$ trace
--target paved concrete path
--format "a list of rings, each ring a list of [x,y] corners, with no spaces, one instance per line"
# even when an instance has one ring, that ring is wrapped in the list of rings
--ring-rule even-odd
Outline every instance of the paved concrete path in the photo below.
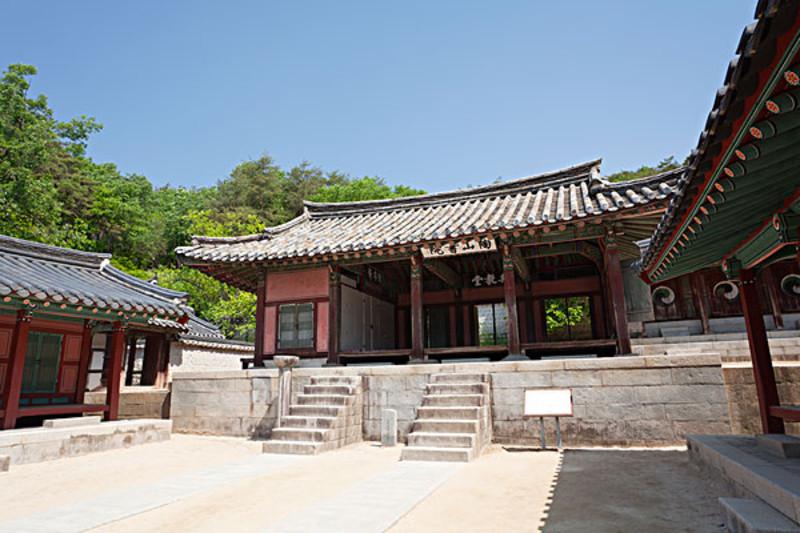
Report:
[[[84,531],[150,511],[225,485],[256,477],[285,468],[299,461],[308,461],[307,457],[279,455],[254,455],[246,458],[210,468],[182,474],[175,477],[112,492],[73,504],[49,509],[29,516],[6,522],[0,522],[0,533],[67,533]]]
[[[274,533],[380,533],[388,529],[462,467],[464,463],[449,463],[406,461],[398,463],[388,470],[347,490],[328,500],[320,502],[297,513],[268,531]]]

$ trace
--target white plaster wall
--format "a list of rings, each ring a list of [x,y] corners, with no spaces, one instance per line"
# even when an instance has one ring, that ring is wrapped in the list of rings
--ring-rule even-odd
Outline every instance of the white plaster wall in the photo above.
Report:
[[[170,350],[170,375],[175,372],[214,370],[236,370],[241,368],[241,357],[252,357],[252,353],[240,351],[226,351],[194,346],[189,346],[176,342],[172,342]]]

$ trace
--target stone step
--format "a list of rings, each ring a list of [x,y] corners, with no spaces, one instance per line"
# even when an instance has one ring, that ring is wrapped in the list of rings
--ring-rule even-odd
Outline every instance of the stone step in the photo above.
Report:
[[[355,397],[346,395],[320,394],[299,394],[297,397],[297,403],[300,405],[315,405],[338,406],[345,406],[353,403]]]
[[[724,520],[728,531],[740,533],[768,533],[799,532],[800,526],[764,502],[738,498],[718,498],[723,511]]]
[[[455,433],[434,433],[428,432],[416,431],[408,434],[408,446],[434,447],[453,448],[473,448],[475,440],[475,434]]]
[[[800,438],[791,435],[777,434],[767,434],[755,436],[757,443],[760,448],[777,457],[785,459],[794,458],[800,458]]]
[[[280,427],[272,430],[271,440],[306,442],[321,442],[325,440],[325,435],[328,430],[323,429],[311,428]]]
[[[283,427],[292,428],[306,428],[327,429],[332,427],[337,419],[335,416],[305,416],[289,415],[282,418],[281,422]]]
[[[343,385],[356,386],[360,383],[361,377],[341,376],[311,376],[311,385]]]
[[[427,395],[423,396],[422,406],[457,406],[461,407],[480,406],[484,405],[485,399],[484,395],[480,394],[438,394],[434,395]]]
[[[287,454],[302,455],[314,455],[318,453],[322,447],[322,443],[318,442],[299,441],[286,441],[270,440],[263,443],[263,453]]]
[[[354,394],[354,387],[349,385],[329,384],[331,385],[323,384],[314,384],[310,385],[305,385],[303,392],[306,394],[340,395],[349,395]]]
[[[478,422],[475,420],[455,420],[433,419],[418,419],[414,421],[412,430],[415,431],[433,433],[446,433],[475,434],[478,430]]]
[[[462,407],[420,406],[417,411],[417,417],[421,419],[439,419],[476,420],[480,417],[480,407]]]
[[[488,382],[488,374],[449,373],[442,373],[432,375],[432,383],[467,383]]]
[[[485,383],[431,383],[426,386],[426,392],[430,394],[485,394],[488,389],[488,385]]]
[[[304,405],[292,404],[289,411],[291,416],[329,417],[337,417],[343,408],[342,406],[320,405]]]
[[[469,462],[473,453],[471,448],[454,448],[424,447],[420,446],[418,447],[407,447],[403,449],[401,456],[401,460],[414,461],[430,461],[453,462]]]

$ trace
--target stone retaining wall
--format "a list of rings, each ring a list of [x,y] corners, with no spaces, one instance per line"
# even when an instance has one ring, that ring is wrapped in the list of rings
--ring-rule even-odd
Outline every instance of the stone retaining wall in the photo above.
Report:
[[[159,389],[148,387],[130,387],[120,390],[119,419],[155,419],[170,418],[170,391],[166,389]],[[102,392],[86,392],[84,402],[90,404],[106,404],[106,391]]]
[[[727,434],[732,430],[731,414],[743,412],[749,399],[744,393],[728,399],[720,356],[712,354],[697,355],[646,356],[495,363],[466,363],[430,365],[318,368],[302,368],[294,370],[293,389],[295,394],[315,375],[358,375],[362,377],[364,393],[363,429],[365,439],[378,440],[380,436],[380,414],[387,407],[398,412],[398,429],[403,440],[409,431],[431,374],[448,372],[485,373],[490,374],[492,393],[493,437],[495,442],[514,444],[538,443],[538,420],[523,419],[524,390],[535,388],[572,388],[576,416],[562,420],[563,441],[569,445],[650,445],[683,443],[686,434]],[[277,371],[268,368],[233,372],[176,374],[173,384],[172,415],[176,431],[223,435],[267,437],[274,423],[274,401],[277,394]],[[553,423],[548,420],[548,431],[552,439]]]
[[[240,370],[237,371],[176,373],[173,378],[170,410],[174,431],[179,432],[213,435],[241,436],[261,438],[268,438],[275,421],[277,410],[276,398],[278,389],[277,370]]]

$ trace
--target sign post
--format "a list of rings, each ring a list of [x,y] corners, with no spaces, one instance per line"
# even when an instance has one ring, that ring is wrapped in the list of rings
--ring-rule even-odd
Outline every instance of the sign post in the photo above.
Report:
[[[555,417],[556,438],[558,450],[562,448],[562,441],[560,427],[560,417],[573,416],[572,394],[571,389],[533,389],[525,391],[524,417],[538,417],[540,422],[540,437],[542,450],[546,448],[546,441],[544,421],[544,417]]]

